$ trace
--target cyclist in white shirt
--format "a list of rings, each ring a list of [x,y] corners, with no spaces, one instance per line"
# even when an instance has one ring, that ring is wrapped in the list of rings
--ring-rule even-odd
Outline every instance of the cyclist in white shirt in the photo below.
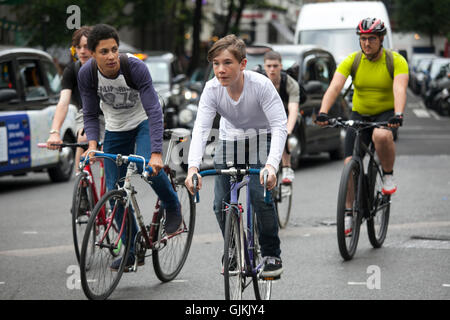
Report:
[[[276,184],[276,174],[284,149],[287,133],[287,119],[281,99],[272,82],[266,77],[256,72],[245,70],[247,61],[245,43],[234,35],[228,35],[215,43],[208,53],[208,61],[212,62],[215,76],[212,80],[208,81],[203,91],[199,104],[196,121],[193,130],[188,159],[189,167],[185,184],[193,194],[192,176],[198,172],[207,141],[216,113],[220,113],[219,140],[215,151],[214,164],[216,168],[227,168],[232,160],[234,166],[247,164],[254,168],[266,168],[269,173],[267,186],[270,191]],[[267,204],[263,201],[262,170],[259,179],[253,175],[250,179],[250,188],[252,203],[257,215],[262,255],[266,260],[262,276],[279,276],[282,272],[280,241],[278,234],[278,224],[273,203]],[[222,215],[222,201],[229,201],[230,193],[229,177],[224,175],[215,176],[215,190],[214,209],[220,228],[224,232],[225,219]],[[202,186],[201,176],[199,176],[199,190]]]

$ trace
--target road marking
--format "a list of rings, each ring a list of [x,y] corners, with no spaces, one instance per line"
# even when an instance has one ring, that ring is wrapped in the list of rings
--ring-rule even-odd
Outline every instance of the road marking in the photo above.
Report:
[[[38,234],[38,232],[36,231],[24,231],[23,234]]]
[[[0,282],[0,285],[4,285],[6,283],[4,282]]]
[[[433,110],[429,110],[429,113],[437,120],[442,120],[440,116]]]
[[[365,282],[349,282],[346,284],[351,285],[367,285],[367,283]]]
[[[443,287],[449,287],[450,289],[450,284],[442,284]]]
[[[21,249],[12,250],[0,251],[0,255],[8,256],[23,257],[28,257],[44,255],[52,254],[56,254],[72,252],[74,249],[73,250],[73,245],[65,245],[63,246],[58,246],[41,248]]]
[[[413,111],[417,117],[422,118],[429,118],[431,117],[428,111],[423,109],[413,109]]]

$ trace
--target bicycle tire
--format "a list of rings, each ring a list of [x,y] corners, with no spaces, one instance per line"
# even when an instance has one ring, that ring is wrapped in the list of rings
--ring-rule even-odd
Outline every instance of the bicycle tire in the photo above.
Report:
[[[80,254],[83,237],[85,233],[88,221],[91,214],[95,205],[91,186],[87,180],[86,173],[82,172],[76,178],[74,187],[71,211],[72,219],[72,226],[73,240],[76,258],[78,263],[80,263]],[[82,195],[86,196],[82,204]]]
[[[270,300],[272,289],[272,280],[266,280],[259,277],[260,270],[256,270],[259,272],[253,277],[253,284],[255,295],[256,300]],[[261,263],[262,265],[263,258],[261,253],[261,249],[259,243],[259,237],[258,224],[256,219],[256,215],[254,210],[252,210],[253,220],[253,237],[254,245],[252,249],[253,251],[254,262],[253,269],[257,268]],[[263,267],[261,264],[261,268]]]
[[[369,163],[368,170],[370,210],[376,212],[367,221],[367,228],[369,240],[371,244],[374,248],[380,248],[383,244],[386,238],[390,213],[390,195],[383,195],[382,191],[383,179],[383,175],[378,165],[372,160]],[[378,209],[380,207],[383,209]]]
[[[225,300],[242,300],[242,295],[245,288],[245,277],[243,273],[245,266],[244,264],[242,242],[241,234],[242,230],[240,227],[237,209],[235,207],[231,207],[228,212],[225,212],[226,216],[224,243],[223,268],[225,298]]]
[[[189,192],[187,188],[184,184],[184,178],[179,178],[175,183],[175,187],[181,206],[181,211],[183,218],[184,228],[182,232],[168,239],[165,243],[163,248],[152,250],[152,258],[154,270],[156,275],[160,281],[167,282],[173,280],[179,273],[184,265],[188,255],[192,241],[195,225],[195,204],[193,196]],[[162,231],[163,220],[162,219],[162,213],[155,234],[161,238],[163,236]]]
[[[360,193],[359,178],[361,172],[358,161],[352,160],[345,165],[342,173],[338,192],[337,211],[337,237],[339,250],[341,255],[344,260],[351,260],[355,254],[359,238],[359,234],[362,218],[362,214],[358,202],[358,194]],[[346,234],[345,229],[346,228],[345,223],[346,214],[352,214],[352,221],[351,232]],[[351,199],[352,207],[350,212],[346,210],[347,194]],[[353,194],[348,194],[350,181],[353,181]]]
[[[292,184],[282,184],[280,170],[277,177],[277,183],[276,187],[272,191],[272,195],[273,199],[276,209],[278,223],[280,228],[285,228],[289,221],[291,209],[292,201],[292,195],[293,189]]]
[[[81,282],[84,293],[89,299],[96,300],[103,300],[109,297],[117,286],[124,271],[126,259],[123,257],[128,257],[131,241],[131,233],[132,217],[129,211],[124,221],[125,225],[123,229],[126,235],[125,241],[122,241],[121,248],[121,263],[117,271],[111,270],[110,265],[118,256],[117,251],[114,255],[111,244],[116,243],[120,228],[114,220],[105,237],[104,233],[112,219],[112,215],[116,213],[117,207],[125,203],[126,193],[122,190],[111,190],[104,195],[96,205],[88,222],[86,232],[84,236],[81,250],[80,267]],[[106,242],[103,248],[97,244],[103,237]],[[94,242],[94,250],[90,255],[87,250],[91,246]],[[110,276],[109,280],[104,279],[108,276]],[[104,217],[101,216],[104,211]]]

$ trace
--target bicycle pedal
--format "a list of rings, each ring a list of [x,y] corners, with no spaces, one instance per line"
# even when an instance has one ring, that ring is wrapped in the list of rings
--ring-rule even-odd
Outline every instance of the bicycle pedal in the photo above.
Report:
[[[261,275],[259,279],[261,280],[268,281],[275,281],[281,279],[281,276],[271,277],[263,277]]]

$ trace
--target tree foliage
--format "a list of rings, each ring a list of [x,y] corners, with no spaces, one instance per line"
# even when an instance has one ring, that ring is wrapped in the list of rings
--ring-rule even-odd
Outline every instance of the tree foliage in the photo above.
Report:
[[[426,1],[422,0],[396,0],[395,3],[396,9],[395,16],[397,24],[396,26],[398,30],[403,31],[421,32],[427,34],[430,38],[431,43],[433,46],[433,36],[438,35],[443,35],[448,37],[450,32],[450,0],[430,0]]]

